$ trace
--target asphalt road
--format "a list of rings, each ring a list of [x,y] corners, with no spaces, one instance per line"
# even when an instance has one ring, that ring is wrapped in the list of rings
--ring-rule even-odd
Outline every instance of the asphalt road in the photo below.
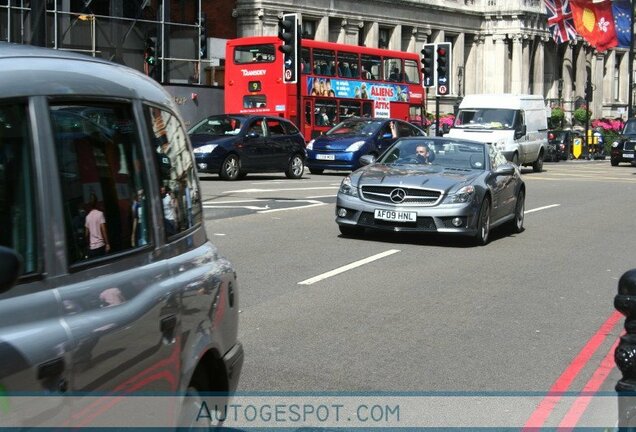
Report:
[[[636,190],[636,170],[628,166],[611,167],[608,161],[571,161],[547,164],[542,174],[523,169],[527,187],[525,232],[515,235],[495,230],[487,247],[477,247],[460,238],[425,235],[370,234],[360,240],[341,237],[334,221],[335,194],[344,173],[308,174],[299,180],[288,180],[282,175],[250,175],[240,182],[224,182],[216,176],[201,176],[207,230],[210,238],[237,268],[240,291],[240,337],[246,353],[239,391],[373,392],[378,391],[415,392],[526,392],[612,390],[620,375],[613,365],[613,345],[621,332],[623,322],[612,306],[619,276],[636,265],[634,261],[634,198]],[[526,407],[530,416],[535,406]]]

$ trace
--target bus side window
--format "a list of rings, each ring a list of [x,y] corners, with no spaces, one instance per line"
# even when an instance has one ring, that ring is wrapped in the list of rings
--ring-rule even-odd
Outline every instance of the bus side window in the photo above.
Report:
[[[312,114],[311,103],[310,101],[306,101],[305,106],[305,111],[306,123],[307,125],[311,125],[313,123],[312,120]]]

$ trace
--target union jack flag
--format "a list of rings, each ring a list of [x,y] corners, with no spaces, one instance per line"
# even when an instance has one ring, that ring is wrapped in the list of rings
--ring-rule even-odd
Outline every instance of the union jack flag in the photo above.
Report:
[[[554,39],[556,43],[563,43],[576,38],[577,33],[574,24],[570,4],[570,0],[545,0],[548,18],[548,25],[552,33]]]

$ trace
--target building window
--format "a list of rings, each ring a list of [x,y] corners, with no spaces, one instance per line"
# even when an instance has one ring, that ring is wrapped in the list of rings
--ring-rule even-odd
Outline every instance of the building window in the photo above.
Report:
[[[390,35],[390,30],[387,28],[380,28],[379,31],[379,39],[378,44],[379,48],[386,49],[387,49],[389,45]]]
[[[312,20],[309,20],[303,19],[302,24],[302,38],[309,39],[313,39],[315,38],[316,26],[316,22]]]

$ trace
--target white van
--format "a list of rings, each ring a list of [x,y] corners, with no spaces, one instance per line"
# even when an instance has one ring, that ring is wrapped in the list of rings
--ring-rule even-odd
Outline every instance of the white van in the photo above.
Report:
[[[490,143],[498,148],[505,156],[509,160],[520,166],[532,165],[534,172],[541,172],[543,165],[543,161],[547,145],[547,120],[545,104],[543,97],[535,95],[489,94],[476,94],[464,96],[453,126],[447,136]]]

